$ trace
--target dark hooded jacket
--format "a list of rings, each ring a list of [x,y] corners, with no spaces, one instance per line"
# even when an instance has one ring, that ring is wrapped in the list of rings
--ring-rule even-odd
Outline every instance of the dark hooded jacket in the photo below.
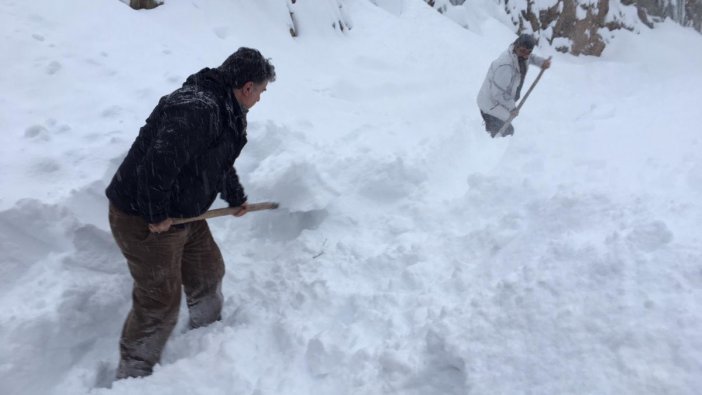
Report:
[[[106,190],[106,194],[112,204],[125,213],[141,216],[149,223],[158,223],[169,217],[176,218],[199,216],[209,208],[218,194],[232,206],[239,206],[247,200],[233,165],[247,141],[246,134],[246,113],[237,102],[221,71],[214,69],[205,68],[187,79],[181,88],[162,98],[147,120],[124,160]]]

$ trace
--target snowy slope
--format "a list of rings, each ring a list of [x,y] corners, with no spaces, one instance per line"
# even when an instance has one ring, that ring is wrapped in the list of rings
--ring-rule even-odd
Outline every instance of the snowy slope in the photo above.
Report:
[[[300,37],[291,39],[286,5],[276,0],[171,2],[152,11],[134,12],[118,1],[75,0],[69,9],[57,1],[0,1],[3,67],[0,77],[0,359],[0,393],[5,394],[621,394],[694,394],[702,384],[702,268],[701,231],[702,164],[698,121],[702,36],[672,24],[636,35],[620,31],[601,58],[576,58],[539,47],[537,53],[555,58],[514,124],[518,132],[511,139],[491,140],[483,130],[474,100],[489,64],[514,37],[492,2],[478,2],[468,31],[418,0],[345,2],[353,30],[342,33],[329,27],[330,9],[310,7],[299,12]],[[179,324],[153,376],[112,383],[120,329],[129,307],[131,279],[109,232],[103,190],[158,98],[179,86],[187,75],[205,66],[216,66],[241,45],[258,48],[275,63],[279,77],[249,115],[249,142],[236,165],[251,200],[280,200],[279,211],[209,221],[227,262],[223,322],[190,332]]]

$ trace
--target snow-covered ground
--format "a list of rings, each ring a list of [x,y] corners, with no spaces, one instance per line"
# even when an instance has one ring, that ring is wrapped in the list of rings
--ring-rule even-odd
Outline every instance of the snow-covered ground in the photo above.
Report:
[[[345,1],[344,17],[352,21],[352,30],[343,33],[330,27],[337,10],[325,6],[298,8],[299,38],[290,37],[286,2],[233,0],[171,1],[154,10],[137,12],[117,1],[0,0],[2,71],[0,83],[0,393],[5,394],[568,394],[696,394],[702,386],[702,165],[699,118],[702,81],[702,35],[669,23],[637,35],[620,31],[601,58],[571,57],[542,46],[535,51],[554,60],[516,120],[513,138],[492,140],[483,130],[474,100],[489,64],[515,37],[494,2],[480,0],[464,16],[468,30],[416,0]],[[251,201],[281,201],[280,210],[209,220],[227,262],[224,318],[214,325],[189,332],[179,323],[153,376],[110,383],[116,365],[120,328],[130,306],[131,278],[109,232],[103,190],[159,97],[178,87],[191,72],[219,64],[239,46],[256,47],[276,65],[278,77],[249,115],[249,143],[236,165]]]

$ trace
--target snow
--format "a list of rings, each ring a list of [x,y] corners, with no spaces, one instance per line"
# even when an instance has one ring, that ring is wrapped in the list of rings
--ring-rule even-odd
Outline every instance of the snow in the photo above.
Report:
[[[668,21],[638,34],[618,30],[601,58],[568,56],[543,45],[534,52],[554,59],[515,121],[516,135],[493,141],[483,130],[474,100],[490,62],[514,39],[507,18],[496,16],[493,2],[477,2],[466,29],[417,0],[344,2],[343,13],[328,6],[300,8],[300,36],[292,39],[285,1],[170,1],[155,10],[135,12],[118,1],[75,0],[69,8],[54,0],[1,1],[3,65],[0,87],[0,393],[5,394],[564,394],[694,394],[702,384],[702,250],[701,235],[702,164],[698,117],[702,36]],[[186,308],[152,377],[111,382],[117,362],[119,333],[130,304],[131,278],[109,232],[104,188],[159,97],[178,87],[189,73],[218,64],[240,46],[257,47],[274,62],[279,76],[249,114],[249,142],[236,166],[251,201],[279,200],[280,210],[209,221],[227,263],[223,289],[226,301],[221,323],[186,332]],[[331,28],[339,16],[353,22],[350,32]],[[526,85],[537,75],[532,68]]]

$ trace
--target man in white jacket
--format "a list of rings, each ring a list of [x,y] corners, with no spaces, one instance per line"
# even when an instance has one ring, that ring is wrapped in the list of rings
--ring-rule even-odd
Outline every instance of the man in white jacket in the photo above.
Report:
[[[510,116],[516,117],[518,113],[516,103],[519,98],[529,64],[534,64],[544,69],[550,68],[550,60],[531,54],[536,42],[535,38],[528,34],[522,34],[509,46],[508,50],[500,55],[491,65],[477,98],[478,105],[485,123],[485,128],[494,138]],[[514,129],[511,125],[503,132],[502,136],[513,135]]]

